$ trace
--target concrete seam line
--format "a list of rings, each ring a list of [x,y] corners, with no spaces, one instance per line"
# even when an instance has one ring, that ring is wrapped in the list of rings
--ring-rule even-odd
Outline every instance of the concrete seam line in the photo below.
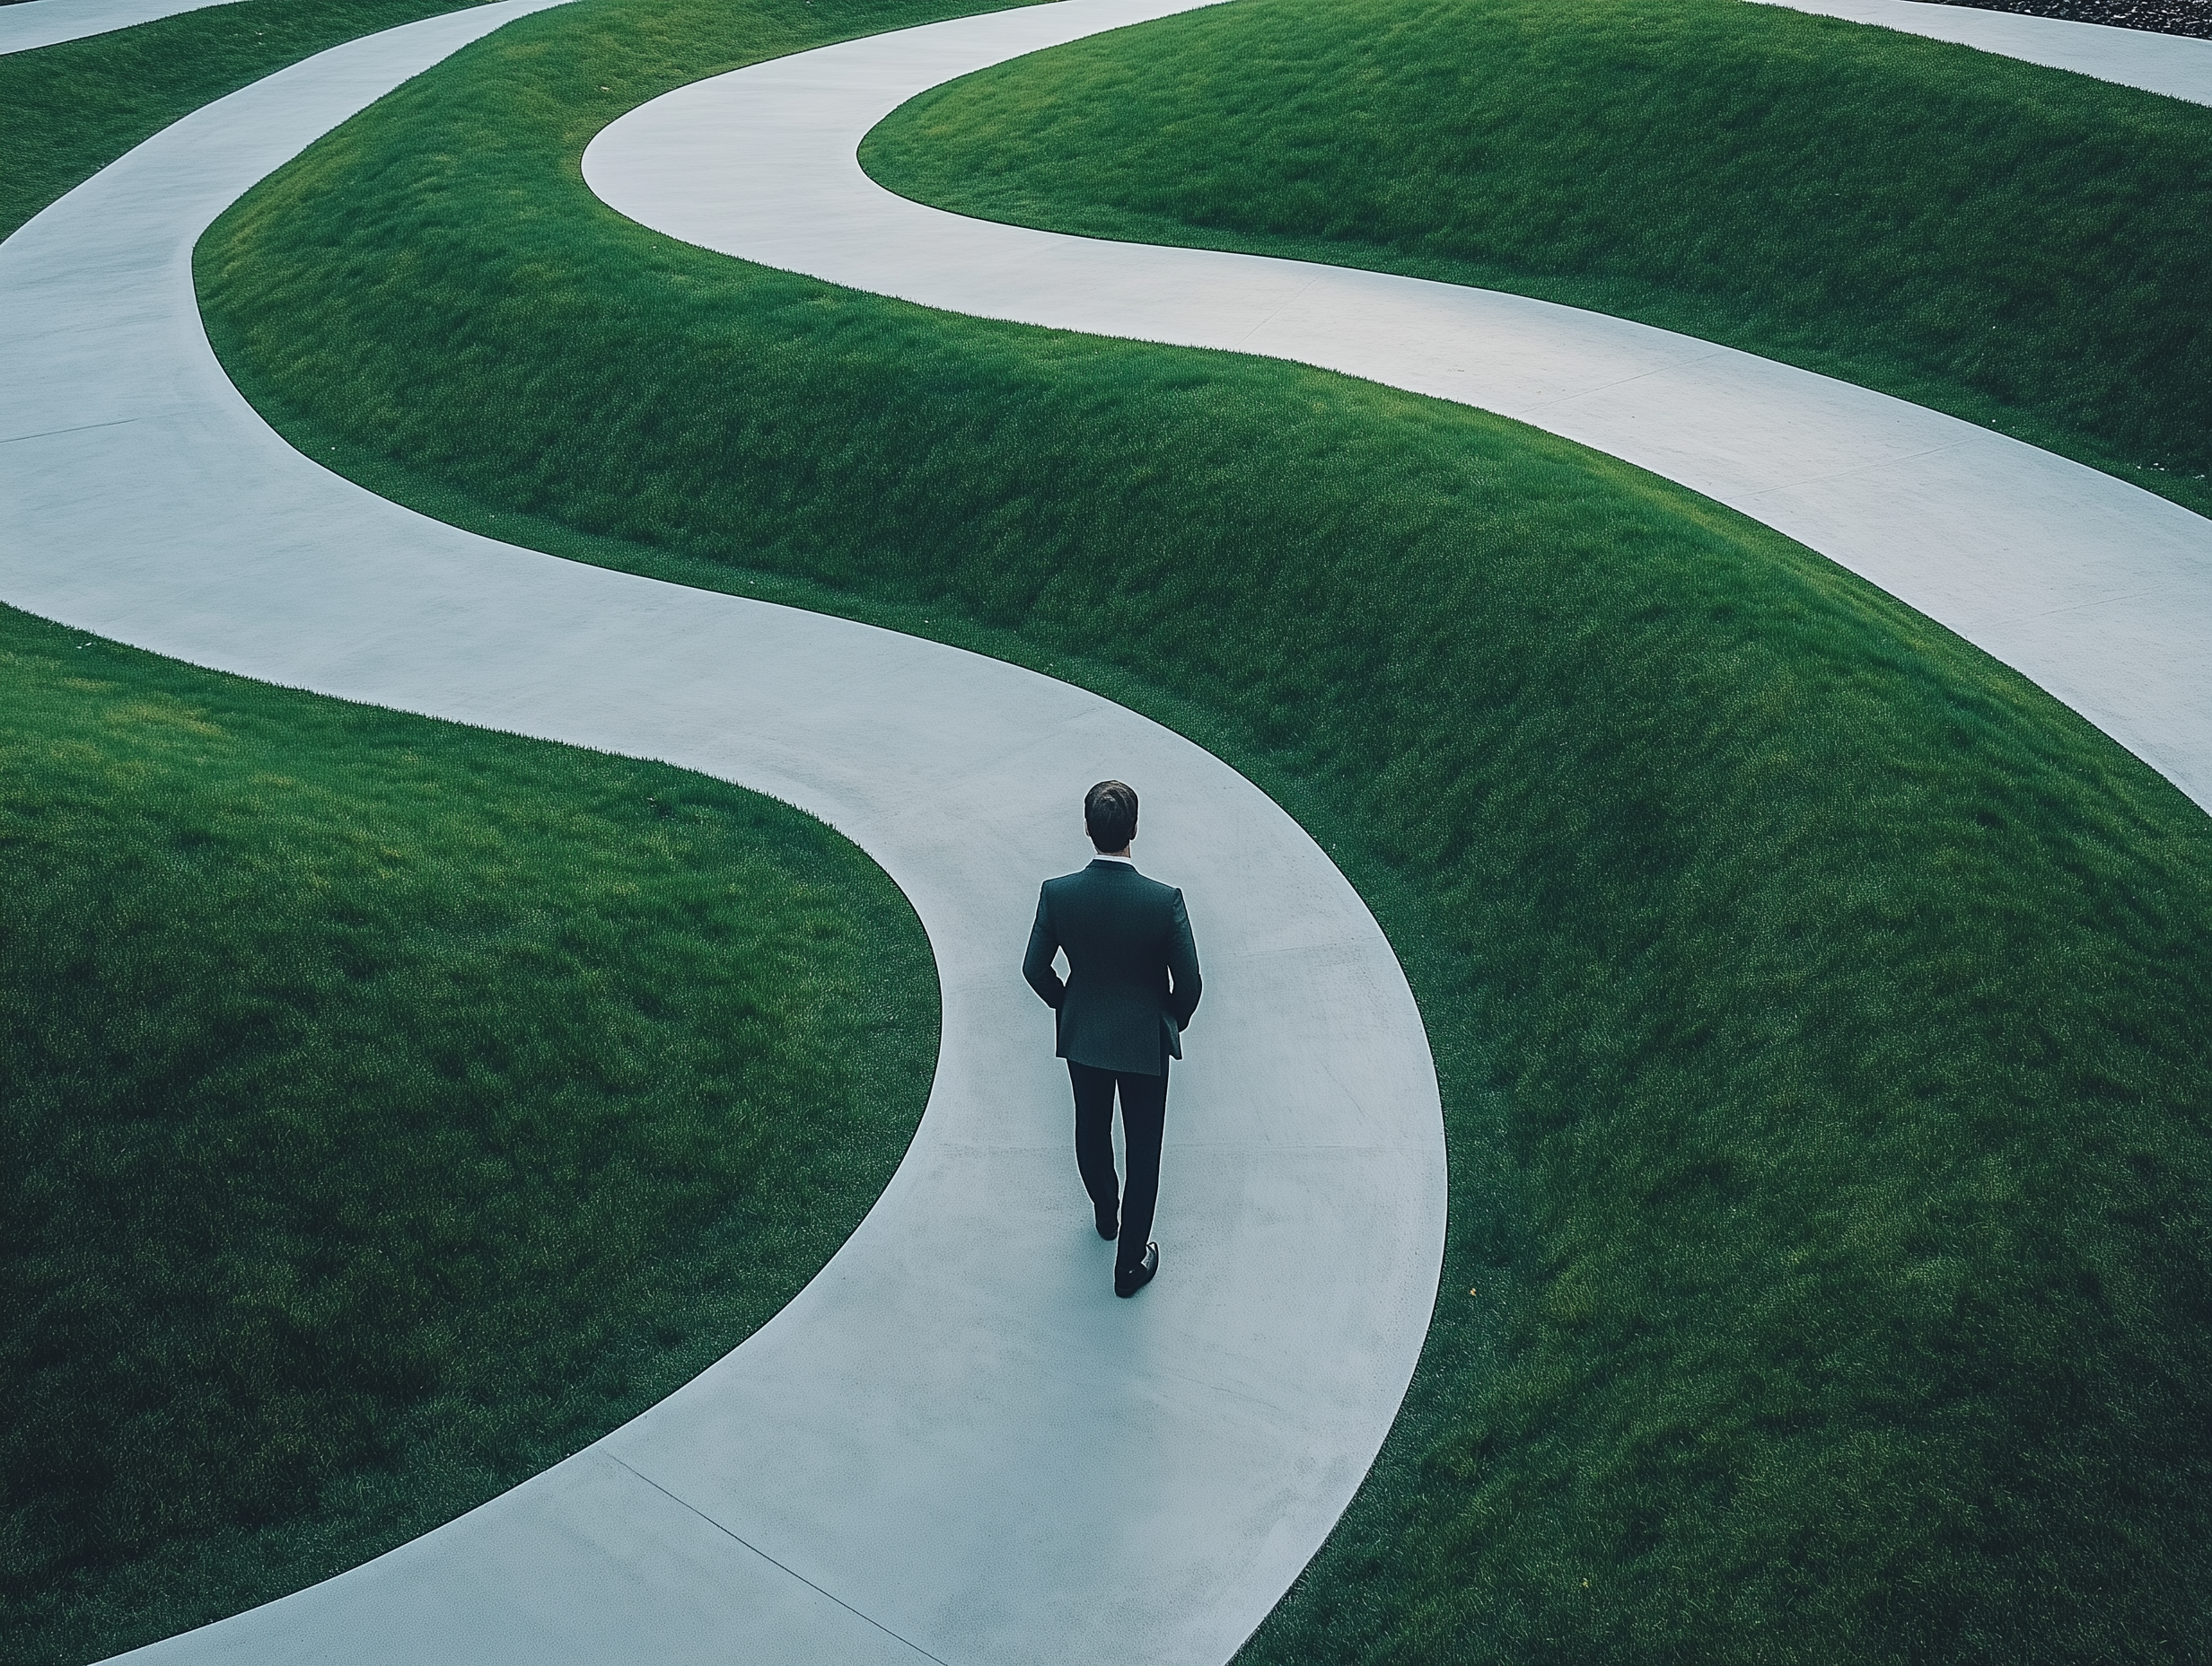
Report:
[[[617,1458],[610,1460],[671,1500],[698,1517],[742,1546],[859,1618],[939,1666],[949,1664],[885,1627],[868,1615],[780,1563],[704,1512],[700,1511],[670,1489]]]

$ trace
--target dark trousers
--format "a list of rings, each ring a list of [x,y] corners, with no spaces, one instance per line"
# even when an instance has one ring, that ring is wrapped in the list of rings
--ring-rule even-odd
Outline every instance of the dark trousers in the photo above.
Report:
[[[1083,1183],[1096,1209],[1112,1207],[1117,1200],[1117,1179],[1111,1136],[1114,1100],[1119,1088],[1128,1172],[1126,1187],[1119,1188],[1119,1234],[1116,1250],[1116,1270],[1134,1269],[1143,1259],[1150,1237],[1156,1203],[1168,1082],[1164,1060],[1159,1075],[1117,1072],[1068,1061],[1075,1109],[1075,1155]]]

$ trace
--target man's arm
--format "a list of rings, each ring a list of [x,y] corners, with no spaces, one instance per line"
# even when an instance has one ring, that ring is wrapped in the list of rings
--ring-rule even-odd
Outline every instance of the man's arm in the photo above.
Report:
[[[1167,1007],[1179,1030],[1187,1029],[1201,996],[1202,982],[1195,943],[1181,893],[1179,889],[1174,893],[1170,921],[1168,966],[1172,984]]]
[[[1040,900],[1023,968],[1023,977],[1038,995],[1057,1011],[1064,999],[1066,988],[1052,962],[1061,945],[1051,918],[1049,897],[1040,888]]]

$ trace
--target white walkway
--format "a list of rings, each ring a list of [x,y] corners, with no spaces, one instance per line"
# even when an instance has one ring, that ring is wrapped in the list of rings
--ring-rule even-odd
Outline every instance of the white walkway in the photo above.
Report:
[[[376,499],[292,452],[246,408],[206,350],[192,296],[189,248],[222,206],[350,110],[536,0],[522,0],[356,41],[208,107],[97,176],[0,248],[0,600],[162,653],[323,692],[690,766],[776,794],[828,818],[882,861],[920,912],[944,981],[943,1053],[921,1132],[882,1199],[830,1266],[773,1322],[696,1381],[582,1455],[426,1538],[326,1584],[145,1653],[158,1662],[587,1663],[1220,1662],[1270,1609],[1349,1501],[1394,1416],[1430,1318],[1445,1220],[1442,1122],[1422,1025],[1388,945],[1348,884],[1289,818],[1225,766],[1166,731],[1080,690],[982,658],[859,626],[570,564],[469,536]],[[1050,1019],[1018,976],[1038,880],[1080,863],[1079,794],[1102,775],[1126,775],[1146,795],[1139,860],[1186,889],[1209,985],[1174,1084],[1160,1223],[1163,1271],[1136,1300],[1118,1301],[1074,1171],[1066,1082],[1050,1057]]]
[[[1916,0],[1757,0],[1794,10],[1891,29],[2083,75],[2199,104],[2212,104],[2212,40]]]
[[[111,31],[180,13],[235,2],[232,0],[24,0],[20,4],[0,6],[0,57]]]
[[[166,653],[342,696],[687,764],[769,790],[826,816],[879,857],[917,904],[944,978],[944,1054],[922,1132],[879,1206],[823,1275],[750,1343],[625,1430],[456,1523],[323,1586],[145,1653],[159,1661],[507,1662],[1221,1661],[1262,1616],[1334,1521],[1388,1426],[1426,1331],[1444,1215],[1440,1119],[1419,1022],[1385,943],[1341,877],[1280,812],[1220,763],[1127,712],[1047,680],[903,636],[550,560],[424,521],[326,474],[278,443],[220,376],[191,304],[189,246],[226,202],[354,108],[536,0],[522,0],[355,42],[249,89],[160,135],[0,248],[0,599]],[[1083,0],[787,59],[674,95],[619,123],[590,153],[593,184],[643,218],[759,258],[964,310],[1301,357],[1522,415],[1736,502],[1997,647],[2207,799],[2208,720],[2192,673],[2206,639],[2208,523],[2084,470],[1904,406],[1662,333],[1518,300],[1328,268],[1066,240],[956,220],[876,192],[850,163],[851,145],[881,113],[947,75],[1174,5]],[[1082,785],[1110,770],[1147,790],[1143,859],[1189,891],[1210,980],[1172,1117],[1163,1278],[1134,1302],[1115,1302],[1073,1177],[1045,1021],[1013,972],[1037,876],[1078,859],[1071,806]],[[958,808],[942,822],[912,814],[931,797]]]
[[[2212,522],[2095,470],[1916,406],[1686,337],[1522,297],[1385,275],[1224,253],[1094,241],[967,219],[893,196],[865,178],[854,157],[860,138],[893,109],[930,87],[1023,53],[1189,7],[1189,0],[1067,0],[1066,4],[962,19],[772,61],[680,89],[627,114],[598,135],[583,159],[585,180],[611,206],[667,234],[734,256],[950,311],[1061,329],[1288,358],[1499,412],[1611,453],[1707,494],[1800,540],[1936,619],[2057,695],[2209,807],[2212,785]]]

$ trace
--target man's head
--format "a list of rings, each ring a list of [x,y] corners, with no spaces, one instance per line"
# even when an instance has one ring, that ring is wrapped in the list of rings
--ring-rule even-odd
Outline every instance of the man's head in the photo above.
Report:
[[[1138,810],[1137,796],[1133,789],[1119,780],[1108,780],[1093,786],[1086,794],[1084,807],[1086,831],[1099,853],[1119,854],[1128,850],[1137,828]]]

